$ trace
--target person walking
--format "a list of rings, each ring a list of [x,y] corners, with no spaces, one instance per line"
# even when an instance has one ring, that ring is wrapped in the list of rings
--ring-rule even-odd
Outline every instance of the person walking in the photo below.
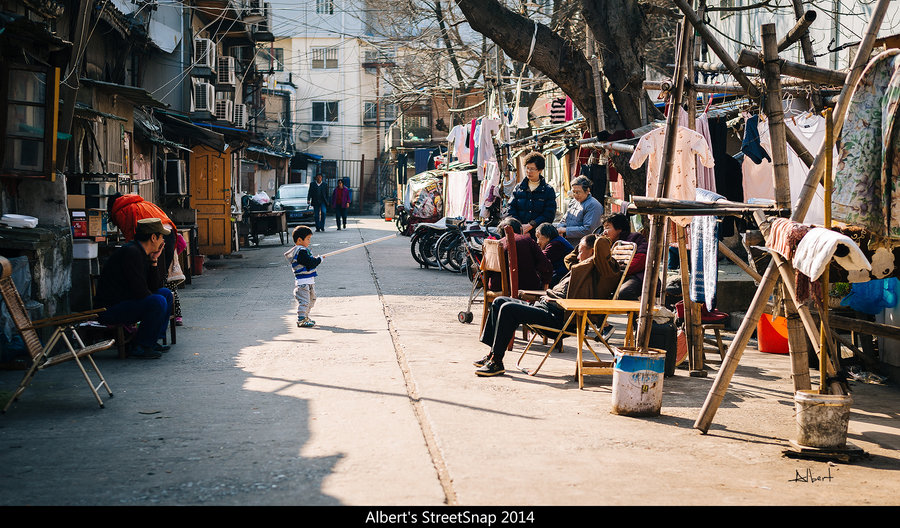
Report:
[[[308,196],[308,203],[313,205],[315,226],[317,232],[325,231],[326,209],[326,203],[328,199],[327,189],[327,185],[323,182],[323,178],[321,174],[316,174],[314,181],[310,185]]]
[[[334,211],[337,225],[337,230],[346,229],[347,211],[350,205],[350,193],[349,188],[345,187],[342,179],[338,179],[338,184],[332,195],[331,204]]]

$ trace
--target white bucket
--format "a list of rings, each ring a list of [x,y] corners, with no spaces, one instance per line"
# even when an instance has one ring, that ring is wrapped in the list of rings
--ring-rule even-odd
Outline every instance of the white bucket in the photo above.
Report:
[[[629,348],[619,348],[619,353],[616,358],[613,374],[612,407],[612,412],[616,414],[635,416],[655,416],[660,414],[665,364],[665,351],[654,349],[648,349],[646,353],[641,353],[639,349]]]
[[[823,448],[845,448],[850,412],[852,401],[851,395],[839,395],[821,394],[813,390],[804,390],[795,392],[795,406],[798,429],[797,443],[804,446]]]

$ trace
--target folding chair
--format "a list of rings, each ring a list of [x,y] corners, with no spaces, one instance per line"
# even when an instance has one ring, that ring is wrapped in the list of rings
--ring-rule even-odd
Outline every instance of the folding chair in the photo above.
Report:
[[[565,336],[577,336],[577,330],[569,328],[575,314],[569,313],[562,329],[533,324],[525,325],[534,333],[516,362],[516,368],[531,376],[536,375],[552,351]],[[619,263],[620,277],[615,293],[611,299],[618,299],[619,292],[625,279],[625,274],[634,256],[636,244],[630,242],[618,241],[611,247],[611,256]],[[554,335],[555,338],[537,367],[532,372],[520,365],[522,361],[539,333],[543,336]],[[589,320],[588,324],[595,334],[595,340],[601,342],[610,352],[614,352],[607,339],[602,336],[602,329],[605,325],[608,316],[604,315],[598,326]],[[602,361],[591,345],[585,340],[586,346],[598,361]]]
[[[0,292],[10,315],[25,344],[33,362],[18,387],[2,410],[4,414],[11,405],[24,391],[38,370],[42,370],[69,361],[74,361],[78,366],[99,406],[104,407],[103,401],[98,393],[99,388],[105,388],[110,397],[114,396],[108,384],[91,356],[93,353],[108,349],[116,342],[112,339],[85,346],[74,327],[81,323],[96,317],[101,310],[96,310],[53,317],[35,321],[31,321],[23,302],[11,278],[12,266],[6,258],[0,256]],[[100,381],[96,386],[81,362],[83,358],[87,359]],[[42,345],[37,329],[54,327],[46,343]],[[61,340],[67,349],[57,354],[50,355]],[[70,332],[77,344],[78,348],[74,347],[66,332]]]

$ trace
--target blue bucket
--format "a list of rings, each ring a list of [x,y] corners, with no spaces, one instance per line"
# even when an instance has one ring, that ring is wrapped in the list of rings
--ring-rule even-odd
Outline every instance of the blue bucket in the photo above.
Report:
[[[646,353],[642,353],[639,348],[618,348],[613,374],[612,412],[616,414],[635,416],[655,416],[660,414],[666,354],[664,350],[652,349],[647,349]]]

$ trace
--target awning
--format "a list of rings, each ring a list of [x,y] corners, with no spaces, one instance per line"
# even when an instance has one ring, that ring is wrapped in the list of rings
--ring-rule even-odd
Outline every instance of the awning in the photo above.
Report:
[[[324,156],[314,154],[305,152],[299,152],[295,154],[295,156],[299,156],[306,157],[306,158],[318,161],[324,159]]]
[[[163,136],[163,127],[161,123],[152,116],[138,109],[134,110],[134,119],[135,131],[141,133],[143,137],[155,144],[170,148],[182,150],[190,152],[191,150],[183,145],[174,141],[169,140]]]
[[[283,158],[291,158],[292,154],[288,152],[282,151],[278,151],[264,147],[252,145],[245,148],[248,151],[255,152],[276,157]]]
[[[80,82],[84,83],[107,92],[111,92],[124,98],[130,101],[136,106],[143,106],[159,108],[167,108],[168,105],[154,99],[152,95],[144,89],[136,87],[112,83],[85,78],[81,78]]]
[[[74,112],[76,117],[79,117],[93,120],[99,117],[104,117],[110,119],[127,122],[126,118],[97,110],[83,103],[76,102]]]
[[[176,137],[191,140],[207,145],[220,151],[224,151],[226,147],[225,139],[223,135],[203,127],[198,126],[191,122],[161,111],[157,111],[153,115],[159,120],[163,127],[163,135],[169,138]]]

